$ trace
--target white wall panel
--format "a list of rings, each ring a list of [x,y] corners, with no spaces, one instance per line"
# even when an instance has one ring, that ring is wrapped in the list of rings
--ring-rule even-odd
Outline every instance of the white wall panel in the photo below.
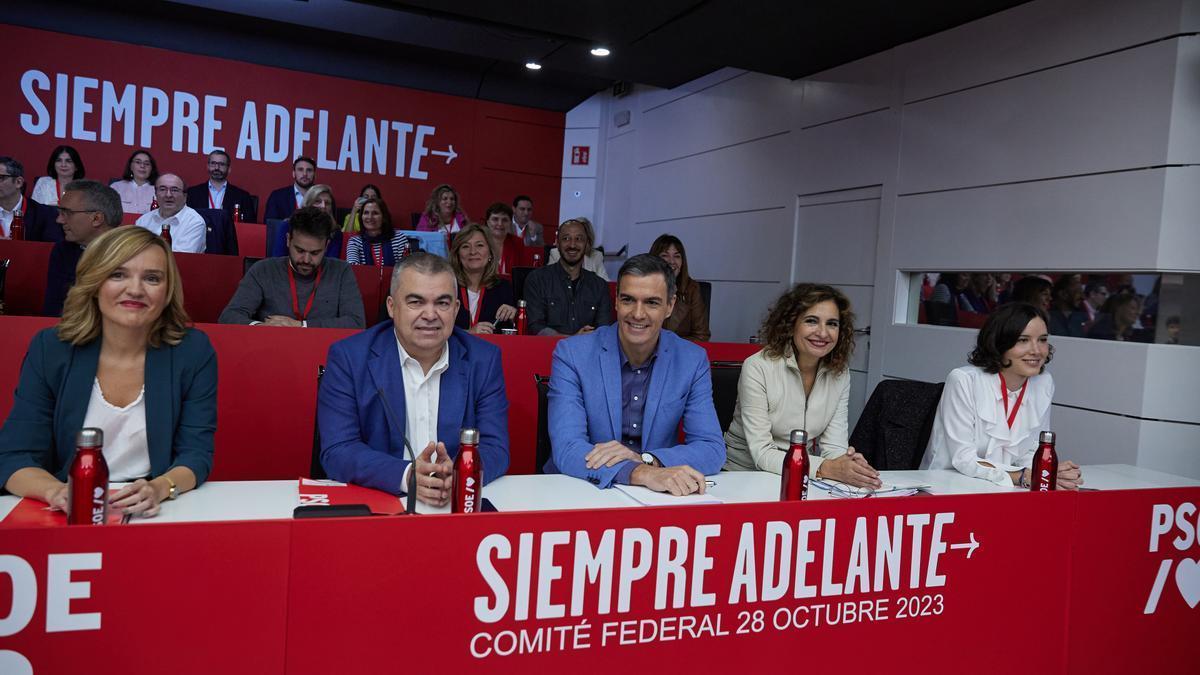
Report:
[[[890,106],[895,77],[895,51],[886,51],[803,79],[803,100],[796,123],[801,128],[808,127],[858,115]]]
[[[1165,175],[1174,172],[1200,173],[1193,169],[1156,169],[898,197],[892,263],[898,269],[930,271],[945,269],[1059,269],[1096,270],[1155,269],[1159,251],[1157,231],[1160,222]]]
[[[872,286],[848,286],[834,285],[847,296],[851,303],[852,310],[855,314],[856,320],[856,328],[864,328],[870,326],[873,290]],[[851,357],[850,368],[865,373],[867,370],[870,347],[869,342],[869,336],[859,335],[856,338],[856,348]]]
[[[1042,0],[1020,6],[903,46],[905,101],[912,101],[1010,77],[1174,35],[1200,29],[1200,20],[1192,0]]]
[[[687,83],[671,89],[664,89],[635,85],[635,91],[638,96],[637,102],[639,111],[648,111],[703,92],[717,85],[750,72],[740,69],[727,67],[713,72]]]
[[[631,253],[645,252],[659,235],[669,232],[680,238],[686,248],[690,274],[699,280],[761,281],[786,284],[791,255],[792,219],[790,210],[781,208],[773,210],[641,223],[634,226],[629,243]]]
[[[1168,164],[1200,164],[1200,117],[1195,112],[1200,109],[1200,37],[1188,36],[1176,40],[1178,48],[1177,53],[1175,87],[1172,98],[1172,110],[1168,154]]]
[[[894,179],[896,168],[896,113],[890,109],[803,130],[794,141],[796,163],[795,180],[791,187],[797,194],[810,194],[886,183]]]
[[[598,241],[608,250],[616,251],[628,242],[633,228],[633,217],[631,196],[637,171],[635,167],[637,131],[608,139],[603,156],[600,204],[597,233]],[[571,194],[564,191],[564,195]]]
[[[710,326],[712,330],[712,340],[718,342],[746,342],[751,334],[756,334],[770,305],[783,290],[785,284],[766,282],[742,282],[727,281],[713,283],[712,294],[712,306],[710,312]]]
[[[1060,461],[1071,460],[1081,465],[1094,464],[1137,464],[1140,424],[1138,420],[1118,416],[1054,405],[1051,412],[1051,428],[1057,433],[1056,448]],[[1088,477],[1084,471],[1085,486]]]
[[[1200,423],[1200,347],[1165,345],[1153,345],[1147,347],[1144,372],[1144,396],[1140,412],[1142,417],[1183,422]],[[1195,321],[1197,308],[1193,307],[1190,318]],[[1200,453],[1200,445],[1195,449]]]
[[[1138,442],[1138,466],[1184,476],[1200,479],[1200,426],[1149,421],[1142,422]]]
[[[597,229],[597,241],[603,244],[603,236],[606,224],[598,219],[595,212],[596,199],[595,190],[597,181],[593,178],[569,178],[563,177],[559,211],[560,216],[564,221],[569,218],[582,217],[590,218]],[[536,210],[533,218],[537,220]]]
[[[644,134],[639,149],[639,167],[731,145],[787,131],[802,94],[802,85],[791,80],[755,73],[746,74],[717,84],[699,95],[690,96],[666,105],[643,112],[640,129]]]
[[[1177,40],[1169,40],[905,106],[901,142],[904,152],[900,160],[899,194],[1160,165],[1166,162]]]
[[[1200,272],[1200,188],[1200,167],[1190,166],[1165,170],[1162,225],[1158,239],[1158,268],[1164,270]]]
[[[633,190],[634,217],[637,222],[755,210],[781,206],[792,207],[793,201],[788,168],[791,164],[789,134],[727,148],[645,168],[638,171]]]
[[[809,206],[801,206],[797,211],[797,239],[795,279],[799,281],[814,281],[831,284],[873,285],[875,278],[875,256],[879,218],[879,199]]]

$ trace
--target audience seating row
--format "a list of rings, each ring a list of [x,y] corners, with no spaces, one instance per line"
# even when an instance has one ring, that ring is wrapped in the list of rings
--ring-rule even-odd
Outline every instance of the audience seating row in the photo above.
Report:
[[[324,363],[329,345],[356,332],[342,329],[300,329],[206,324],[197,326],[209,336],[219,357],[218,422],[213,480],[253,480],[290,479],[309,475],[316,405],[318,367]],[[559,338],[527,336],[485,336],[502,349],[502,365],[508,399],[511,455],[510,473],[534,474],[537,451],[538,394],[535,376],[550,374],[552,351]],[[55,324],[55,319],[38,317],[0,316],[0,419],[5,419],[10,409],[22,361],[33,333]],[[740,362],[759,349],[759,345],[731,343],[704,343],[711,361]],[[729,400],[729,391],[717,392],[716,399]]]

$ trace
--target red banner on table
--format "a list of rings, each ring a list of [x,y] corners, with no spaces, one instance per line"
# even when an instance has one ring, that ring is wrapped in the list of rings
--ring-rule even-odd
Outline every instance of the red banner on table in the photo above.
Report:
[[[365,487],[329,480],[317,480],[301,477],[298,481],[298,504],[302,506],[335,506],[357,504],[365,504],[374,515],[396,515],[405,512],[404,503],[395,495]]]
[[[1070,673],[1126,672],[1195,674],[1200,668],[1200,489],[1188,488],[1087,493],[1080,495],[1071,578],[1071,620],[1068,640]]]
[[[0,673],[86,673],[122,675],[165,672],[196,675],[282,673],[284,646],[290,522],[280,521],[96,527],[6,529],[0,537]]]
[[[189,185],[208,180],[204,156],[213,149],[222,148],[233,156],[230,181],[260,197],[260,214],[270,191],[290,184],[292,159],[303,154],[317,161],[316,182],[331,184],[340,206],[349,206],[365,183],[379,184],[396,222],[407,228],[410,213],[421,211],[433,187],[444,182],[457,186],[469,215],[480,219],[487,204],[527,193],[534,199],[538,221],[557,224],[565,116],[559,113],[141,46],[0,24],[8,57],[0,62],[0,87],[7,105],[0,122],[3,152],[23,161],[30,188],[57,144],[72,145],[80,151],[89,177],[105,182],[121,176],[130,153],[137,148],[150,148],[161,172],[178,173]]]
[[[399,671],[430,672],[680,672],[684,663],[704,672],[806,668],[830,673],[859,664],[899,672],[960,673],[1062,672],[1071,538],[1062,534],[1072,517],[1076,496],[1062,493],[840,502],[774,503],[608,511],[503,514],[295,523],[288,636],[288,673]]]

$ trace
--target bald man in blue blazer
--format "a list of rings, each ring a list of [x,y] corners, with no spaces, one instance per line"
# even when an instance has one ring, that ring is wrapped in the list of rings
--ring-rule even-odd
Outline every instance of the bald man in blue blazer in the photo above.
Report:
[[[554,350],[548,405],[552,457],[545,468],[546,472],[560,472],[589,481],[601,489],[616,484],[642,485],[650,489],[680,495],[705,492],[705,475],[719,472],[725,460],[725,446],[712,398],[710,366],[704,349],[661,328],[675,303],[675,277],[669,266],[657,256],[641,255],[629,259],[618,272],[617,323],[561,341]],[[681,421],[686,441],[680,444],[676,435]]]

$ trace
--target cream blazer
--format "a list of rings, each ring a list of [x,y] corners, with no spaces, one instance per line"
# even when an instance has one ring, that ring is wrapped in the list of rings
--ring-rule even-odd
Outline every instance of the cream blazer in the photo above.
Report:
[[[949,373],[937,411],[929,443],[921,465],[922,469],[955,469],[968,476],[979,478],[1004,486],[1013,486],[1009,472],[1029,468],[1038,445],[1040,431],[1050,429],[1050,408],[1054,390],[1053,379],[1047,372],[1028,379],[1026,392],[1011,429],[1007,425],[1001,393],[999,377],[974,366],[963,366]],[[1020,393],[1008,392],[1010,411]],[[993,467],[982,466],[981,461],[989,462]]]
[[[792,429],[805,429],[811,442],[817,440],[820,454],[810,458],[810,476],[814,476],[824,459],[837,457],[847,453],[848,433],[848,400],[850,381],[849,370],[836,374],[821,364],[809,397],[805,396],[802,377],[795,358],[791,353],[784,359],[770,358],[760,351],[746,359],[742,367],[738,388],[738,397],[732,421],[724,437],[727,448],[726,470],[761,470],[781,474]]]

